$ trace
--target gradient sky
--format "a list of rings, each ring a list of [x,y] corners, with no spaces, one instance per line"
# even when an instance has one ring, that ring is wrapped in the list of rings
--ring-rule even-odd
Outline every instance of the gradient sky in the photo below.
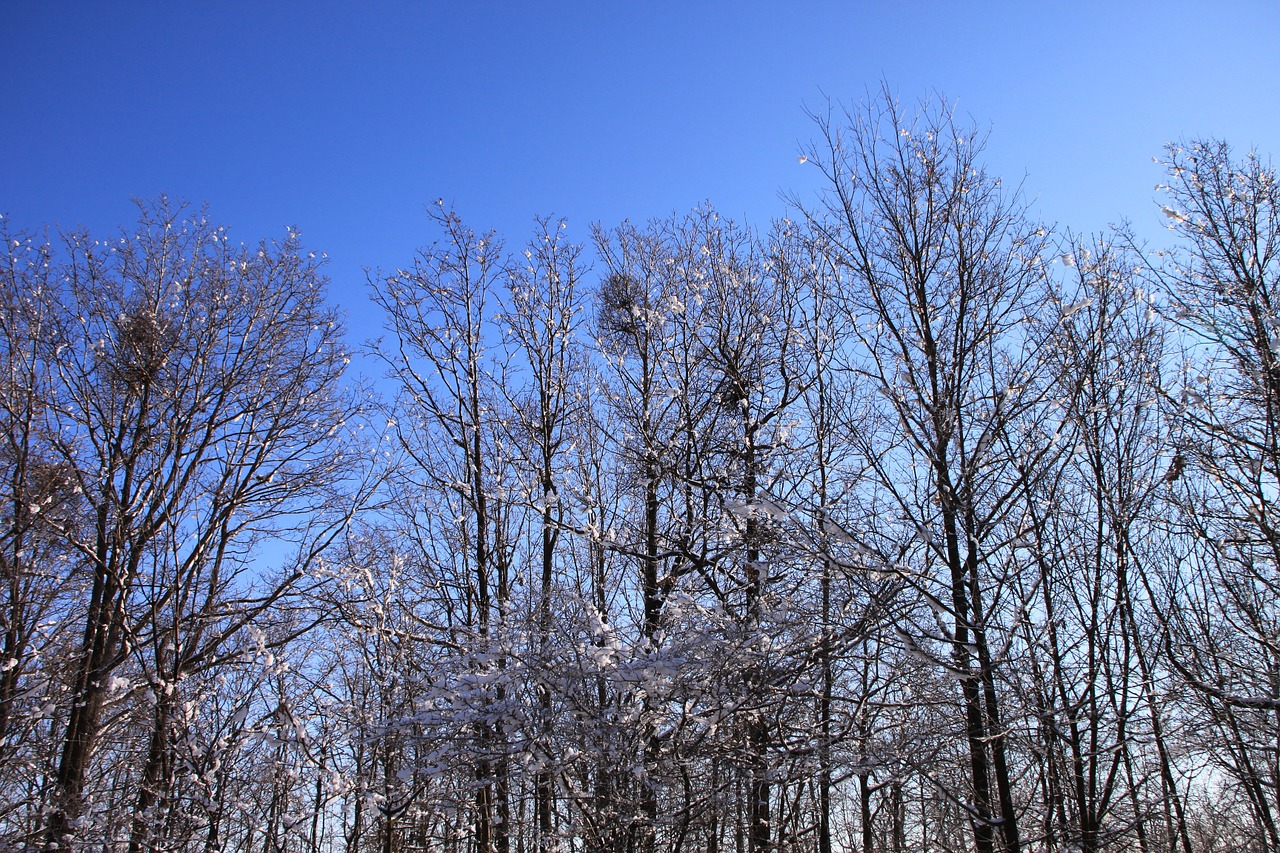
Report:
[[[83,225],[104,234],[135,219],[130,199],[165,193],[209,206],[211,216],[246,242],[279,235],[296,224],[310,248],[329,253],[333,297],[349,311],[353,345],[379,329],[365,296],[365,269],[408,265],[415,248],[430,241],[423,208],[442,196],[476,229],[495,228],[517,249],[539,214],[567,217],[571,236],[586,241],[591,222],[645,221],[710,201],[725,215],[763,226],[784,211],[780,193],[812,194],[815,172],[797,163],[796,153],[816,132],[805,108],[864,100],[885,82],[908,103],[938,92],[990,132],[987,166],[1008,181],[1021,180],[1039,218],[1086,233],[1122,219],[1160,238],[1152,157],[1178,138],[1213,135],[1269,156],[1280,154],[1280,14],[1279,2],[751,2],[278,2],[6,2],[0,6],[0,208],[18,228]]]

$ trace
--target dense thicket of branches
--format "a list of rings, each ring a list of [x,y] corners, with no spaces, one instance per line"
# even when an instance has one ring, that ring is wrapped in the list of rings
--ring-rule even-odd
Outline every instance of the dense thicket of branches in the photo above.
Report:
[[[248,248],[167,201],[144,206],[136,231],[103,242],[75,233],[52,242],[7,230],[0,284],[0,629],[0,845],[14,849],[676,853],[683,851],[996,850],[1280,850],[1280,318],[1270,288],[1280,268],[1280,193],[1272,166],[1214,141],[1167,149],[1169,250],[1149,250],[1124,229],[1088,238],[1047,230],[982,164],[982,136],[937,102],[909,112],[887,97],[859,110],[821,115],[807,162],[823,174],[823,191],[763,232],[723,220],[710,208],[640,226],[597,227],[588,246],[571,243],[563,223],[543,220],[515,252],[439,204],[429,211],[434,241],[404,268],[370,281],[387,333],[365,355],[381,366],[381,404],[361,404],[316,259],[295,237]]]

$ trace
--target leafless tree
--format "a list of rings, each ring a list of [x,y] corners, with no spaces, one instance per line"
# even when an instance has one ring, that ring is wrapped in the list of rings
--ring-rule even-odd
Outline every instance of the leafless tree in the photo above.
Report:
[[[521,490],[527,492],[529,504],[537,518],[535,542],[528,559],[536,567],[535,648],[528,650],[539,718],[533,740],[537,751],[534,807],[538,851],[550,853],[556,843],[553,819],[556,751],[551,741],[556,684],[553,671],[553,618],[557,599],[563,600],[564,581],[570,574],[562,539],[570,524],[561,494],[565,490],[570,448],[588,420],[584,380],[588,361],[580,330],[584,320],[584,287],[581,277],[580,247],[564,239],[565,223],[542,220],[521,258],[513,261],[507,277],[506,305],[502,317],[511,354],[504,387],[511,418],[510,442],[523,472]]]
[[[1274,168],[1253,153],[1237,160],[1226,143],[1207,139],[1169,146],[1166,158],[1168,203],[1161,207],[1181,245],[1152,263],[1149,270],[1165,300],[1164,313],[1184,336],[1185,356],[1166,388],[1166,401],[1175,425],[1164,481],[1177,512],[1171,534],[1180,537],[1179,561],[1153,596],[1163,628],[1168,663],[1199,700],[1197,716],[1215,746],[1207,755],[1247,807],[1252,819],[1246,842],[1269,848],[1280,846],[1280,754],[1276,753],[1280,735],[1280,607],[1280,537],[1277,533],[1275,503],[1280,480],[1280,313],[1272,292],[1280,269],[1280,189]]]
[[[36,781],[51,759],[53,735],[66,636],[48,626],[75,621],[80,608],[70,548],[55,528],[74,525],[82,507],[69,472],[53,452],[48,420],[53,367],[42,355],[41,344],[55,323],[58,284],[47,241],[36,236],[9,231],[6,223],[2,235],[6,250],[0,288],[0,363],[0,423],[4,424],[0,448],[4,509],[0,516],[0,565],[4,666],[0,676],[0,777],[5,805],[0,811],[0,822],[30,826],[37,822],[41,796]]]
[[[78,832],[90,830],[81,818],[109,696],[123,689],[115,673],[129,660],[131,677],[144,679],[129,695],[151,697],[150,739],[135,786],[134,844],[144,844],[156,799],[170,782],[173,714],[186,677],[232,656],[245,629],[299,585],[352,513],[356,498],[345,488],[359,458],[347,445],[345,425],[359,407],[340,383],[345,359],[337,316],[325,305],[320,260],[304,251],[295,233],[278,244],[232,245],[225,230],[165,199],[144,205],[136,231],[102,242],[77,233],[41,250],[54,274],[42,279],[40,269],[19,269],[11,251],[8,265],[20,295],[9,329],[42,333],[34,341],[20,342],[42,380],[36,426],[45,439],[41,456],[74,496],[76,511],[42,514],[43,535],[63,543],[66,572],[78,595],[76,637],[70,650],[65,719],[57,735],[61,754],[48,773],[45,843],[69,850]]]
[[[470,769],[474,778],[473,840],[480,853],[508,853],[512,821],[507,748],[502,721],[512,697],[506,674],[509,660],[503,649],[513,579],[511,515],[516,505],[515,453],[506,447],[498,377],[502,371],[494,356],[500,336],[495,326],[496,301],[505,284],[507,268],[496,234],[471,231],[456,213],[439,204],[428,211],[440,240],[420,252],[412,267],[371,282],[373,300],[384,312],[386,328],[394,335],[389,348],[378,350],[400,395],[388,422],[406,459],[398,502],[401,527],[420,545],[420,558],[436,572],[449,593],[441,598],[459,655],[460,676],[478,692],[472,700],[485,708],[471,718]],[[432,504],[444,511],[443,518],[425,510]]]
[[[1041,836],[1050,847],[1067,843],[1089,851],[1124,842],[1146,849],[1160,846],[1148,828],[1161,807],[1170,813],[1168,838],[1183,824],[1183,802],[1175,781],[1167,733],[1168,711],[1157,682],[1163,674],[1141,577],[1162,559],[1162,543],[1155,527],[1165,432],[1159,409],[1164,333],[1139,279],[1140,257],[1122,242],[1074,240],[1060,256],[1064,271],[1062,315],[1045,369],[1056,381],[1057,439],[1062,450],[1053,476],[1029,483],[1022,508],[1025,533],[1017,544],[1037,569],[1025,577],[1030,614],[1022,624],[1029,676],[1025,683],[1040,740],[1036,772],[1041,789]]]
[[[969,761],[969,790],[963,794],[978,851],[990,853],[998,833],[1003,849],[1016,852],[1021,845],[1009,744],[1009,722],[1002,713],[1001,673],[1009,664],[1007,635],[1020,608],[1010,553],[1012,501],[1029,478],[1038,477],[1048,448],[1017,441],[1017,429],[1035,419],[1046,393],[1042,350],[1052,319],[1046,316],[1045,232],[1029,222],[1018,199],[981,168],[981,135],[956,121],[948,106],[932,103],[912,117],[887,94],[863,111],[817,117],[821,139],[806,158],[824,173],[826,193],[811,220],[824,232],[847,279],[842,305],[859,339],[850,365],[859,378],[881,394],[885,428],[873,434],[853,435],[879,488],[888,496],[910,550],[914,583],[944,622],[904,627],[902,639],[914,653],[930,656],[959,682]],[[935,645],[947,649],[945,658],[928,650]]]

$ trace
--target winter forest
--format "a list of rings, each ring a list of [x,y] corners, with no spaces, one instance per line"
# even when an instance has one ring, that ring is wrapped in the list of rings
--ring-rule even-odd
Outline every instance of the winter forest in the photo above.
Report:
[[[915,108],[886,97],[816,116],[804,166],[822,174],[822,192],[790,200],[766,229],[732,223],[708,206],[656,222],[598,225],[584,235],[543,219],[530,239],[475,230],[447,205],[430,203],[422,251],[370,273],[367,291],[384,320],[380,341],[348,342],[324,274],[324,254],[295,235],[244,245],[198,209],[160,197],[120,234],[52,233],[5,220],[0,295],[0,628],[0,849],[278,853],[759,853],[857,851],[1280,851],[1280,399],[1280,189],[1267,159],[1216,140],[1182,140],[1161,153],[1167,244],[1153,247],[1123,227],[1091,236],[1041,224],[1015,186],[983,170],[983,131],[935,99]]]

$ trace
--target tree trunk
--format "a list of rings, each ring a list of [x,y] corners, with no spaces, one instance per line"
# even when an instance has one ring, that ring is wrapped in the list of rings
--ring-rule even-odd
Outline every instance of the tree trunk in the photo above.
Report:
[[[169,730],[173,693],[164,693],[164,686],[160,686],[161,692],[157,695],[153,716],[153,728],[133,816],[129,848],[129,853],[140,853],[145,849],[149,849],[149,838],[155,823],[151,810],[169,780],[171,755]]]
[[[67,726],[64,736],[63,749],[55,778],[51,812],[48,819],[45,843],[47,849],[68,852],[72,849],[72,825],[83,809],[83,794],[89,763],[98,733],[100,715],[106,689],[106,681],[112,669],[116,636],[120,633],[116,622],[123,618],[119,587],[108,570],[99,568],[95,573],[95,580]],[[105,551],[105,511],[99,513],[100,553]]]

